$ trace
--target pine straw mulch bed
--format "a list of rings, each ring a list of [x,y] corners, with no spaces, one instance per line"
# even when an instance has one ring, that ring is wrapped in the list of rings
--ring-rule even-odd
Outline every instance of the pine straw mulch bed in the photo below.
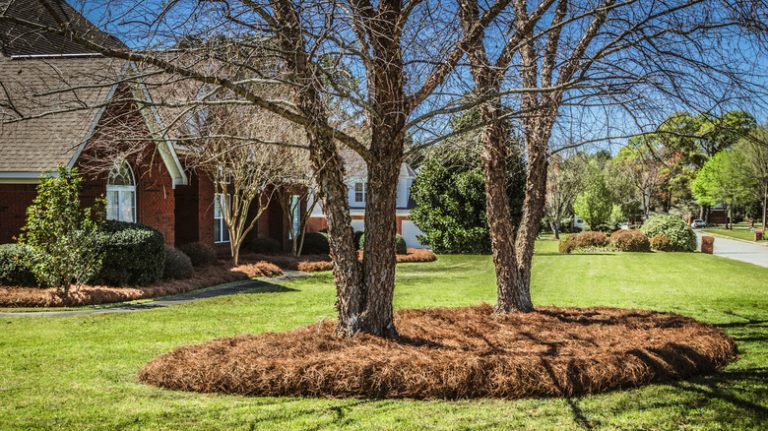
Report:
[[[72,291],[67,298],[63,297],[58,289],[8,286],[0,286],[0,307],[51,307],[96,305],[101,304],[123,302],[183,293],[228,282],[243,280],[256,277],[269,277],[283,274],[280,268],[270,262],[258,261],[252,261],[233,268],[225,263],[195,269],[193,276],[189,279],[177,280],[162,280],[148,286],[126,287],[96,286],[82,286],[76,292]]]
[[[430,399],[456,399],[481,397],[516,398],[535,396],[575,396],[681,378],[714,371],[736,358],[736,345],[731,339],[712,326],[675,314],[605,308],[565,308],[543,307],[532,313],[495,317],[489,304],[474,307],[407,310],[396,312],[396,322],[401,338],[396,342],[365,335],[349,339],[334,337],[335,321],[325,321],[288,332],[237,336],[179,348],[148,363],[139,373],[140,381],[168,389],[266,396],[311,396]]]
[[[287,255],[248,254],[244,255],[253,260],[261,260],[271,262],[284,269],[296,270],[304,272],[311,272],[328,271],[332,270],[332,263],[331,258],[327,255],[305,255],[298,257]],[[396,259],[397,263],[432,262],[437,260],[437,256],[429,249],[424,249],[408,248],[406,254],[400,254],[396,255]],[[363,253],[361,250],[358,254],[358,259],[362,260]]]

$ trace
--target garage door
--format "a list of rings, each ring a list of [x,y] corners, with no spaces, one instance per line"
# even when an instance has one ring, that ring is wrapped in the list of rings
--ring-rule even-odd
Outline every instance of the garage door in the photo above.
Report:
[[[417,238],[418,235],[422,235],[425,233],[415,225],[413,221],[408,220],[404,220],[402,223],[402,235],[406,243],[407,247],[412,248],[429,248],[428,246],[420,243]]]

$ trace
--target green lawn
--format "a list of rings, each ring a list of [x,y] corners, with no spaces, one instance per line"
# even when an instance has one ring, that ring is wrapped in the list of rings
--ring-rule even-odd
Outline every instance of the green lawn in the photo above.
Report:
[[[180,345],[247,332],[279,331],[333,317],[334,294],[329,273],[241,294],[201,300],[176,307],[131,313],[59,318],[26,317],[0,318],[0,429],[145,430],[370,430],[602,429],[766,429],[768,413],[768,269],[703,254],[556,254],[556,242],[540,242],[535,263],[533,297],[538,305],[614,306],[674,311],[717,324],[737,340],[741,358],[718,375],[574,399],[553,399],[440,401],[273,398],[262,398],[174,392],[138,384],[135,373],[149,360]],[[395,299],[397,307],[457,306],[494,301],[493,268],[488,256],[441,256],[437,263],[400,265]]]
[[[754,241],[755,238],[754,233],[749,226],[742,226],[736,225],[733,229],[729,230],[724,228],[714,227],[707,228],[702,231],[706,232],[721,235],[734,238],[739,239],[750,241]]]

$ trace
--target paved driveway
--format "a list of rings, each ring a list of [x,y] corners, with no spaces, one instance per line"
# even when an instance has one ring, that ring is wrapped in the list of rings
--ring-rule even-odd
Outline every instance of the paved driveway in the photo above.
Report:
[[[714,249],[714,254],[718,256],[754,264],[768,268],[768,246],[764,245],[750,243],[745,241],[731,239],[720,236],[712,235],[715,236]],[[697,239],[699,250],[701,233],[697,231]]]

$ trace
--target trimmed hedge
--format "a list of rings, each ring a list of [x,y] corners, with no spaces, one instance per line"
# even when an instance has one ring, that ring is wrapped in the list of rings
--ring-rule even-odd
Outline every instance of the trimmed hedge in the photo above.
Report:
[[[663,234],[658,235],[654,236],[650,239],[650,244],[652,249],[658,251],[676,251],[676,248],[669,237]]]
[[[141,224],[113,221],[106,221],[102,227],[103,234],[100,246],[104,254],[102,266],[92,281],[95,284],[104,284],[113,286],[136,285],[147,285],[159,280],[163,275],[165,263],[165,252],[164,237],[158,230]]]
[[[282,244],[278,241],[272,238],[257,238],[250,241],[246,244],[246,248],[250,251],[257,254],[278,254],[284,252]]]
[[[304,237],[304,241],[302,250],[302,254],[328,254],[330,250],[329,242],[326,234],[319,232],[307,232]]]
[[[671,241],[672,249],[666,251],[694,251],[696,248],[696,237],[694,232],[689,225],[679,217],[672,215],[652,215],[644,224],[640,229],[646,236],[651,237],[659,235],[665,235]]]
[[[193,276],[194,271],[191,259],[179,249],[172,247],[165,247],[165,264],[163,278],[167,280],[170,279],[187,279]]]
[[[651,249],[650,242],[647,236],[641,230],[618,230],[611,235],[610,240],[614,247],[618,250],[626,252],[649,252]]]
[[[217,263],[218,259],[215,250],[206,244],[199,242],[195,242],[178,246],[179,250],[186,254],[190,259],[193,267],[201,267],[211,265]]]
[[[31,268],[31,260],[34,253],[30,247],[19,244],[0,244],[0,285],[15,286],[23,286],[32,287],[37,285],[35,276]]]
[[[562,253],[570,253],[576,250],[594,248],[606,248],[610,243],[608,235],[606,233],[593,231],[586,231],[576,234],[570,234],[561,238],[559,245],[559,251]]]
[[[396,234],[395,239],[395,250],[397,255],[403,255],[407,254],[407,245],[404,239],[400,234]],[[360,245],[360,249],[364,249],[365,239],[365,234],[363,233],[360,237],[359,243]]]

